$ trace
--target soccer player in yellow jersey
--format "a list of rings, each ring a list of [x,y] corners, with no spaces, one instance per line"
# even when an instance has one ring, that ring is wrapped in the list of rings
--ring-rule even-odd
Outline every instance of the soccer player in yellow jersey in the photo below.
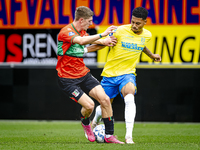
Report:
[[[161,61],[160,55],[156,54],[152,54],[152,52],[145,46],[147,42],[151,39],[151,32],[143,28],[147,21],[146,19],[149,11],[142,7],[138,7],[133,10],[132,15],[131,24],[119,26],[113,34],[117,39],[117,44],[111,48],[107,58],[107,61],[103,70],[102,74],[103,78],[101,84],[104,89],[106,93],[110,98],[112,102],[115,97],[120,93],[124,100],[125,104],[125,115],[126,131],[125,140],[127,144],[133,144],[132,135],[133,128],[136,112],[136,107],[135,103],[134,96],[137,90],[136,85],[136,63],[139,58],[141,53],[143,52],[149,56],[149,57],[155,61]],[[93,129],[98,123],[101,117],[101,110],[100,106],[97,106],[95,116],[91,125]]]

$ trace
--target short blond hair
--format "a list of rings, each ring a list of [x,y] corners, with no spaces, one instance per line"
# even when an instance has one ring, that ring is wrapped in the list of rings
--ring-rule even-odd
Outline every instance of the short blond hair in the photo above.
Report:
[[[94,15],[94,13],[90,8],[83,6],[79,6],[81,7],[77,7],[75,13],[75,21],[77,21],[81,18],[88,19]]]

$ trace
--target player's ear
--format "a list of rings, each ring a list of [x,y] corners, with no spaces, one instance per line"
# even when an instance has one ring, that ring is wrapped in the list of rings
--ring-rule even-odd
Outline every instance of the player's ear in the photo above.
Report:
[[[82,18],[80,18],[79,21],[79,23],[82,23],[84,19]]]
[[[146,26],[147,21],[145,18],[144,23]]]

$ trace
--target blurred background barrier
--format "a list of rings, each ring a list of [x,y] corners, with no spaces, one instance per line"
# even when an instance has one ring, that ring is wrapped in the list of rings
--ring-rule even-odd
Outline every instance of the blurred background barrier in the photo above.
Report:
[[[79,120],[79,112],[81,107],[71,100],[67,98],[59,88],[57,82],[57,73],[55,69],[55,65],[35,65],[5,64],[0,66],[0,119],[26,119],[49,120],[72,120],[76,119]],[[199,87],[200,83],[200,66],[198,65],[187,65],[183,68],[174,68],[174,65],[166,65],[165,67],[157,65],[151,65],[151,69],[146,67],[145,65],[138,65],[137,70],[137,84],[138,92],[136,96],[136,102],[137,108],[136,121],[156,121],[179,122],[200,122],[200,108],[199,110],[200,102],[200,91]],[[121,97],[117,96],[113,104],[114,117],[116,121],[124,121],[124,103]],[[87,65],[91,69],[91,73],[100,81],[101,77],[102,68],[99,68],[94,65]],[[99,102],[95,102],[97,106]]]

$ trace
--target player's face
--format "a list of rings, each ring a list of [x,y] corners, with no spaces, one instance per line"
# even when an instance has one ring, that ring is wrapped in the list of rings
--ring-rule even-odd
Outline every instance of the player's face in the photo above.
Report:
[[[82,30],[86,30],[90,27],[89,26],[93,24],[93,17],[88,18],[90,19],[82,19],[81,22],[81,27],[84,29]]]
[[[146,24],[146,20],[141,19],[143,18],[138,18],[134,16],[132,16],[131,23],[132,27],[132,31],[137,34],[141,34],[143,30],[143,26]]]

